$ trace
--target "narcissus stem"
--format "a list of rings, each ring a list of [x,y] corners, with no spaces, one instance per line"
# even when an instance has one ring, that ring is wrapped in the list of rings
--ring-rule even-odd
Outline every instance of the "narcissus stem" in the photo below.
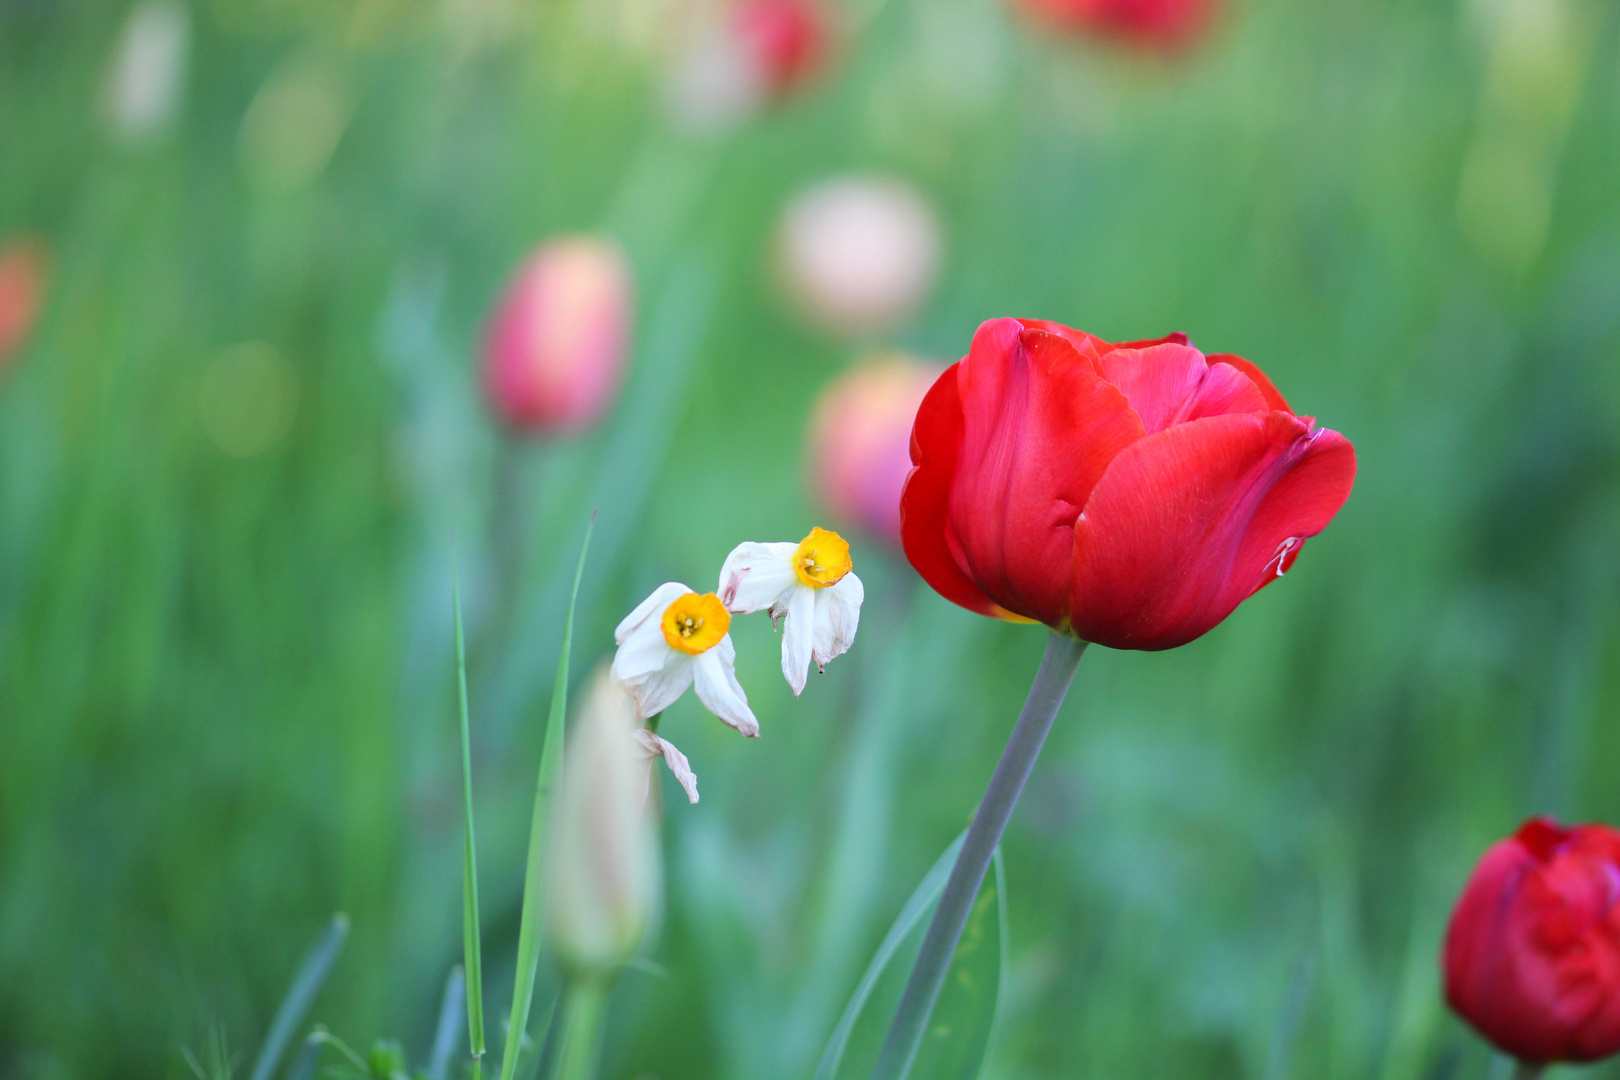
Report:
[[[902,1080],[909,1072],[969,914],[1004,831],[1070,685],[1086,643],[1052,633],[1025,704],[967,834],[927,932],[873,1073],[873,1080]]]

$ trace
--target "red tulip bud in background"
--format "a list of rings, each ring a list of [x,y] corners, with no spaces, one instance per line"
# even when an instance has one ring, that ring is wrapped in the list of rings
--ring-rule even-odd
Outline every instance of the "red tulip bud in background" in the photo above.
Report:
[[[822,392],[812,419],[810,446],[810,476],[825,505],[841,520],[852,522],[870,533],[900,546],[900,494],[911,465],[909,449],[912,424],[922,399],[943,367],[897,353],[861,365],[835,380]]]
[[[0,240],[0,373],[4,372],[21,349],[38,316],[44,294],[47,259],[43,243],[31,237]]]
[[[1237,356],[1200,354],[1182,335],[1119,346],[1055,323],[999,318],[980,325],[967,357],[944,372],[919,408],[912,440],[912,469],[901,507],[904,548],[915,569],[944,597],[981,614],[1046,624],[1058,632],[1115,648],[1158,650],[1185,644],[1212,629],[1248,597],[1289,570],[1306,539],[1326,527],[1350,494],[1356,468],[1353,447],[1343,436],[1295,414],[1259,368]]]
[[[1218,5],[1216,0],[1012,0],[1015,4],[1039,22],[1065,31],[1111,39],[1154,50],[1173,51],[1191,46],[1202,36],[1212,22]]]
[[[1442,954],[1446,999],[1452,1008],[1498,1048],[1528,1064],[1593,1061],[1620,1052],[1620,831],[1597,823],[1565,828],[1549,818],[1535,818],[1487,851],[1472,874],[1453,913]]]
[[[597,237],[564,237],[547,242],[519,269],[489,322],[484,354],[484,381],[491,405],[502,418],[516,428],[540,432],[574,432],[598,422],[613,401],[623,370],[632,302],[629,266],[617,244]]]
[[[744,48],[768,97],[780,98],[803,86],[822,69],[828,56],[831,36],[829,11],[819,0],[741,0],[732,13],[731,25],[734,37]]]

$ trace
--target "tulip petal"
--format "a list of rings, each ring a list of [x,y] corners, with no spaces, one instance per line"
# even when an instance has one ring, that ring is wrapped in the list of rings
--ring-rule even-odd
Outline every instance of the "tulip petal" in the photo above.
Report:
[[[790,542],[780,543],[743,542],[728,555],[720,571],[718,594],[720,600],[731,612],[741,614],[754,612],[772,606],[783,593],[799,584],[793,561],[798,545]]]
[[[735,673],[735,647],[728,633],[718,644],[694,658],[696,693],[702,704],[721,720],[745,736],[754,737],[759,735],[759,726]]]
[[[1227,363],[1209,364],[1198,350],[1174,344],[1160,344],[1143,349],[1119,347],[1104,356],[1101,360],[1104,377],[1124,394],[1150,434],[1175,424],[1210,416],[1242,412],[1263,412],[1271,409],[1259,388],[1241,372]]]
[[[1354,450],[1338,432],[1315,430],[1291,414],[1275,411],[1210,417],[1171,427],[1140,440],[1118,454],[1096,487],[1074,529],[1072,628],[1079,637],[1112,647],[1153,650],[1175,647],[1198,637],[1223,620],[1239,603],[1287,568],[1299,544],[1325,527],[1349,495],[1355,472]]]
[[[1210,354],[1206,358],[1211,367],[1223,363],[1234,368],[1248,378],[1262,394],[1270,409],[1293,413],[1291,407],[1265,374],[1254,364],[1242,357],[1232,354]]]
[[[1120,391],[1101,378],[1067,339],[1005,319],[984,323],[975,336],[970,354],[957,369],[964,424],[948,501],[948,540],[954,540],[956,561],[986,596],[1007,610],[1057,627],[1066,621],[1075,520],[1115,455],[1144,436],[1144,428]]]
[[[904,553],[917,572],[943,597],[977,614],[1014,621],[1031,621],[1006,611],[985,595],[961,567],[952,552],[947,507],[960,450],[963,420],[958,383],[959,363],[947,369],[927,393],[915,419],[911,443],[912,468],[903,487],[901,497],[901,530]]]
[[[1268,412],[1273,408],[1261,389],[1241,371],[1228,363],[1208,363],[1207,370],[1195,393],[1185,402],[1175,421],[1181,423],[1212,416],[1240,413]]]

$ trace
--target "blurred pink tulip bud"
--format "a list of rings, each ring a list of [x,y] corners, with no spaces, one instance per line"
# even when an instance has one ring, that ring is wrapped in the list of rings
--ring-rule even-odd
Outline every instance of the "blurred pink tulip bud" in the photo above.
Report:
[[[910,185],[894,179],[850,176],[823,182],[795,196],[786,209],[780,232],[779,255],[784,285],[794,307],[813,322],[842,335],[864,336],[895,326],[911,316],[927,296],[937,276],[943,246],[936,212],[923,194]]]
[[[893,352],[864,363],[834,380],[823,390],[813,414],[809,449],[811,482],[825,505],[838,517],[900,547],[900,493],[911,466],[909,447],[912,426],[920,402],[946,366]]]
[[[616,242],[598,237],[574,236],[549,240],[518,270],[489,322],[484,354],[484,383],[492,408],[512,427],[539,432],[576,432],[594,425],[611,406],[621,379],[632,311],[632,283],[628,263]]]
[[[1202,38],[1214,20],[1220,0],[1013,0],[1013,6],[1020,8],[1037,21],[1063,31],[1112,39],[1150,50],[1173,52],[1190,47]]]
[[[832,28],[829,11],[820,0],[741,0],[732,13],[732,33],[750,57],[768,97],[780,98],[801,87],[823,69],[830,50]]]
[[[0,372],[4,370],[19,352],[38,316],[44,296],[47,258],[43,242],[31,237],[14,237],[0,241]]]

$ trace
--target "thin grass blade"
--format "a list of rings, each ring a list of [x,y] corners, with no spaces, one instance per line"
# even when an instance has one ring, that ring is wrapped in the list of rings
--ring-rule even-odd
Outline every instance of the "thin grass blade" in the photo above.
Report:
[[[349,920],[345,914],[338,912],[305,956],[274,1018],[270,1029],[250,1076],[250,1080],[270,1080],[283,1055],[294,1030],[302,1020],[327,977],[346,939],[349,929]]]
[[[427,1071],[428,1080],[448,1080],[450,1060],[455,1050],[457,1016],[462,1010],[466,983],[463,969],[459,966],[452,969],[445,987]]]
[[[455,640],[459,697],[460,735],[464,805],[464,863],[463,867],[464,961],[469,1048],[474,1064],[475,1078],[481,1071],[481,1061],[486,1049],[482,993],[480,925],[470,741],[470,726],[465,657],[465,645],[458,570],[452,558],[452,573]]]
[[[851,1036],[868,1000],[896,954],[937,902],[965,838],[965,832],[946,849],[912,893],[874,955],[829,1040],[814,1076],[814,1080],[834,1080]]]
[[[594,514],[588,525],[577,564],[565,622],[547,727],[535,792],[519,934],[513,1000],[499,1080],[513,1080],[527,1026],[539,957],[543,914],[546,825],[550,794],[561,771],[572,634],[578,593],[595,520]]]

